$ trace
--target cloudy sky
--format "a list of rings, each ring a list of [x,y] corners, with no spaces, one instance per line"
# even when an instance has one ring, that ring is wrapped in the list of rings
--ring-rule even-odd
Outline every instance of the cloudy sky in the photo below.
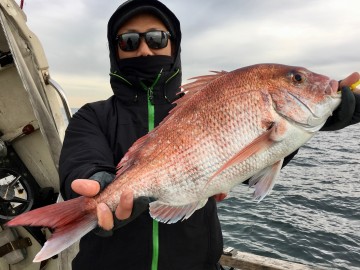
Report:
[[[354,0],[220,0],[164,0],[163,2],[176,14],[181,22],[183,35],[182,48],[183,82],[194,76],[208,74],[210,70],[231,70],[244,66],[260,63],[277,63],[302,66],[316,72],[340,79],[355,71],[360,71],[360,1]],[[105,0],[60,0],[56,1],[40,0],[25,0],[24,8],[30,29],[36,34],[42,43],[50,66],[50,74],[66,91],[71,107],[79,107],[87,102],[108,98],[112,93],[109,84],[109,65],[106,32],[107,22],[110,16],[123,1]]]

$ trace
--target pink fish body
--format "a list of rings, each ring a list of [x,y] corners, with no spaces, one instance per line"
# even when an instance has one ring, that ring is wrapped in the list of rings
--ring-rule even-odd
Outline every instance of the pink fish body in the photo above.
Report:
[[[160,125],[133,145],[118,165],[118,171],[115,181],[97,196],[93,198],[81,197],[61,203],[40,208],[21,215],[8,222],[8,226],[28,225],[53,227],[56,231],[33,261],[41,261],[58,253],[97,226],[96,204],[103,201],[114,211],[119,202],[122,191],[126,189],[132,189],[135,197],[151,197],[157,199],[149,205],[150,216],[161,222],[172,223],[188,218],[198,209],[204,206],[208,198],[216,194],[229,192],[234,186],[250,178],[250,185],[255,187],[254,198],[261,199],[270,192],[280,171],[283,159],[309,140],[322,126],[340,102],[340,94],[337,93],[338,83],[325,76],[313,73],[303,68],[272,64],[261,64],[235,70],[231,72],[218,72],[213,75],[199,77],[193,82],[182,87],[187,94],[177,101],[177,105]]]

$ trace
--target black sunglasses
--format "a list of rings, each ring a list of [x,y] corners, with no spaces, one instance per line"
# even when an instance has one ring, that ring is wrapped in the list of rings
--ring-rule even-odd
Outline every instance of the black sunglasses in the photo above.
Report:
[[[145,41],[149,48],[154,49],[161,49],[166,47],[167,46],[169,37],[171,37],[170,33],[168,32],[157,30],[153,30],[146,32],[142,33],[132,32],[121,34],[116,37],[116,39],[118,43],[120,49],[124,51],[133,51],[138,49],[140,43],[140,39],[142,36],[145,40]]]

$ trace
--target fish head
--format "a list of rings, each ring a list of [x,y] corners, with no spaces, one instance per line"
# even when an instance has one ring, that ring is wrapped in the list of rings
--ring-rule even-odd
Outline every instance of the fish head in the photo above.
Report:
[[[271,97],[275,111],[290,122],[309,132],[314,132],[319,130],[325,123],[327,119],[338,106],[341,100],[341,94],[338,93],[338,82],[326,76],[315,73],[301,67],[278,65],[268,65],[270,81],[267,88]]]

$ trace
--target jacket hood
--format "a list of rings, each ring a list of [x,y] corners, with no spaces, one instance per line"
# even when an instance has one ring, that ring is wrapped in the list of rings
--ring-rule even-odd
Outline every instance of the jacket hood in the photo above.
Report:
[[[108,28],[107,35],[109,46],[110,68],[110,74],[112,75],[116,74],[116,76],[112,76],[110,82],[115,95],[128,95],[123,90],[119,90],[119,85],[127,81],[126,87],[129,87],[129,85],[138,86],[138,82],[130,81],[132,80],[126,73],[121,62],[125,60],[118,59],[117,46],[116,38],[118,29],[129,19],[138,14],[145,12],[153,14],[160,18],[171,34],[171,40],[175,45],[175,51],[172,57],[172,65],[165,67],[165,71],[162,76],[170,78],[176,73],[175,83],[171,84],[177,93],[181,83],[181,62],[180,55],[181,49],[180,45],[181,41],[181,35],[180,22],[171,10],[170,10],[162,3],[156,0],[129,0],[122,4],[118,8],[111,17],[108,23]],[[161,70],[162,66],[159,66],[159,70]],[[175,88],[174,84],[178,84]],[[156,77],[157,73],[153,75]],[[132,61],[131,59],[126,61]]]

